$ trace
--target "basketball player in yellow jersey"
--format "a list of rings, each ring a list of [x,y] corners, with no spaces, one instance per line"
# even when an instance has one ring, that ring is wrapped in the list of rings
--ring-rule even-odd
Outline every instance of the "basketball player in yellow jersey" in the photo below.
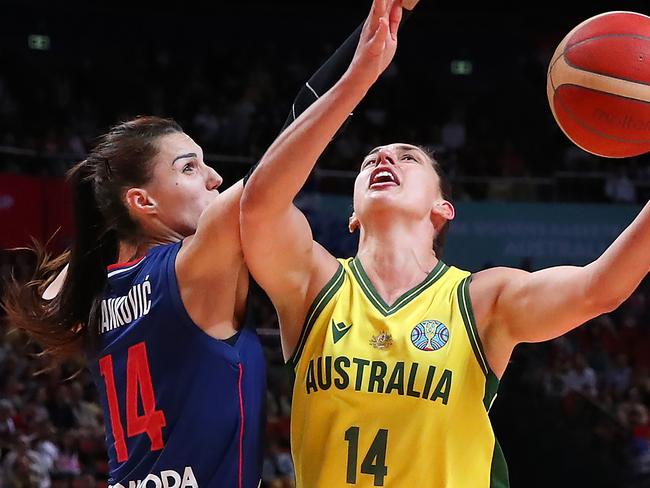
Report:
[[[392,144],[375,148],[364,159],[354,187],[354,211],[349,228],[360,230],[359,250],[353,259],[337,260],[312,239],[309,223],[292,202],[331,138],[390,62],[395,52],[400,14],[399,1],[375,0],[351,65],[339,82],[299,117],[271,146],[245,186],[241,207],[242,248],[251,273],[270,296],[279,314],[283,352],[296,370],[292,412],[292,447],[298,488],[364,487],[435,488],[481,488],[509,486],[506,467],[487,414],[515,344],[548,340],[560,336],[597,315],[612,310],[630,295],[650,269],[650,208],[647,204],[639,216],[597,260],[583,267],[561,266],[532,273],[510,268],[492,268],[473,275],[442,263],[435,253],[435,243],[455,211],[441,189],[441,177],[435,160],[411,144]]]

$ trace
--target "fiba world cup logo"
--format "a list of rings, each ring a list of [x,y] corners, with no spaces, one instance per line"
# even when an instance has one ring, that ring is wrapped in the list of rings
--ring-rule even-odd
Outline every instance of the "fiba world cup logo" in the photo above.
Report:
[[[416,325],[413,329],[411,335],[411,340],[414,346],[419,349],[425,351],[435,351],[440,349],[449,341],[449,329],[442,323],[435,320],[426,320]]]

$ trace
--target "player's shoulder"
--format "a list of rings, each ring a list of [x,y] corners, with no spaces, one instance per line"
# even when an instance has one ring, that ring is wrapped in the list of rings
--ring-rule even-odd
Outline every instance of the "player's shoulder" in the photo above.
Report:
[[[472,282],[484,282],[487,284],[495,284],[528,275],[530,272],[517,268],[502,266],[488,268],[474,273],[472,273]]]
[[[482,300],[495,301],[498,297],[505,286],[530,274],[530,272],[516,268],[501,266],[489,268],[473,273],[470,288],[471,297],[473,301]]]
[[[478,272],[472,273],[469,288],[469,297],[472,307],[477,328],[480,335],[485,334],[485,328],[493,322],[494,316],[499,298],[508,283],[515,281],[529,273],[520,269],[505,267],[491,267]]]
[[[435,267],[431,270],[430,275],[434,274],[443,279],[452,282],[457,282],[465,280],[467,278],[471,277],[472,273],[464,269],[453,265],[448,265],[445,261],[440,260]]]

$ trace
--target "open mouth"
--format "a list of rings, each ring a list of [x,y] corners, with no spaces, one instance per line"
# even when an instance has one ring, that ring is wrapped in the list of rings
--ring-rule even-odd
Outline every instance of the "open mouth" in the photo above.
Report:
[[[391,168],[386,167],[384,168],[378,168],[373,171],[370,177],[369,184],[369,188],[377,189],[392,186],[399,186],[399,180]]]

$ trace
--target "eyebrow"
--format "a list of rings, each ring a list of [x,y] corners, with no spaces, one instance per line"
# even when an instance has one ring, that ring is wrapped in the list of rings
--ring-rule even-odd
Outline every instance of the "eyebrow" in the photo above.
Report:
[[[171,165],[173,166],[176,161],[180,159],[189,158],[196,158],[198,154],[194,153],[187,153],[178,156],[172,161]]]
[[[407,145],[399,145],[395,147],[399,151],[405,152],[408,151],[420,151],[420,150],[417,146]],[[366,156],[366,158],[375,154],[384,146],[379,146],[370,151]]]

